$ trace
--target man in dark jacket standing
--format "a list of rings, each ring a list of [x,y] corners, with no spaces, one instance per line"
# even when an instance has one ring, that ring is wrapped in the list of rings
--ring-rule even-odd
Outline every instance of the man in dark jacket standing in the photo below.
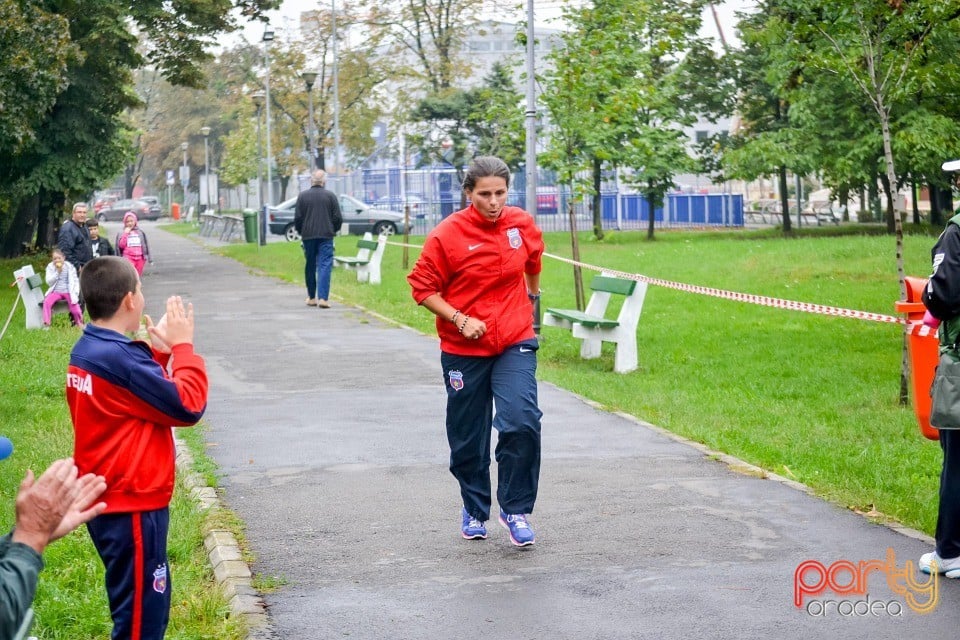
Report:
[[[58,236],[58,246],[66,258],[76,269],[79,274],[85,264],[93,259],[91,240],[86,225],[88,207],[86,203],[79,202],[73,206],[72,217],[61,225]]]
[[[295,210],[294,226],[301,235],[306,262],[305,267],[305,278],[308,296],[306,300],[306,305],[329,309],[329,293],[334,251],[333,237],[340,230],[342,223],[342,216],[338,198],[335,194],[325,188],[326,174],[323,170],[317,170],[312,175],[311,188],[300,193],[297,199]]]
[[[72,212],[72,218],[61,225],[58,236],[58,246],[63,253],[67,261],[73,265],[79,275],[84,265],[93,259],[93,250],[91,240],[86,223],[88,212],[88,205],[82,201],[74,204]],[[85,310],[85,304],[81,294],[79,302],[81,310]],[[71,324],[75,324],[75,320],[71,320]]]

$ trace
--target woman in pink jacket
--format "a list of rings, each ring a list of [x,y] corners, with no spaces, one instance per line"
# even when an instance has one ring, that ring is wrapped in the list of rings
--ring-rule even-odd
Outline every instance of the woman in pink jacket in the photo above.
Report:
[[[131,262],[140,276],[142,274],[145,263],[151,261],[146,235],[138,226],[138,218],[132,211],[128,211],[123,218],[124,229],[117,235],[116,244],[118,254]]]

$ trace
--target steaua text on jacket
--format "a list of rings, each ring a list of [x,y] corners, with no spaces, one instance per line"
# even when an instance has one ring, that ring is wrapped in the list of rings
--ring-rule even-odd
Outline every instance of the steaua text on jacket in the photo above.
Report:
[[[107,504],[107,514],[159,509],[169,505],[174,486],[175,452],[171,426],[194,426],[206,409],[208,385],[205,363],[190,344],[175,345],[170,355],[155,351],[145,342],[131,340],[119,333],[89,323],[72,351],[66,381],[66,395],[74,426],[74,457],[81,473],[92,472],[106,477],[107,489],[102,498]]]

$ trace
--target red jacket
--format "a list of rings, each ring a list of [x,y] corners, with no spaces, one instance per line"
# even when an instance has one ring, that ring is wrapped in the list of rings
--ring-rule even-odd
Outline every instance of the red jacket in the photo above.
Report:
[[[66,395],[74,426],[74,458],[81,474],[90,472],[105,476],[107,489],[102,498],[107,504],[106,513],[122,513],[155,510],[169,505],[174,486],[175,452],[171,426],[190,426],[199,421],[206,407],[208,384],[204,361],[188,343],[174,346],[171,354],[156,353],[144,342],[131,340],[119,333],[89,324],[73,349],[67,374]]]
[[[437,318],[436,324],[442,351],[456,355],[479,356],[493,356],[524,340],[535,339],[532,320],[533,307],[529,300],[523,275],[540,273],[544,245],[541,232],[533,217],[520,208],[506,206],[496,221],[488,221],[471,204],[467,209],[454,213],[440,223],[427,237],[421,254],[407,279],[417,304],[437,293],[462,313],[486,322],[487,331],[480,340],[469,340],[460,335],[456,326],[446,318]]]

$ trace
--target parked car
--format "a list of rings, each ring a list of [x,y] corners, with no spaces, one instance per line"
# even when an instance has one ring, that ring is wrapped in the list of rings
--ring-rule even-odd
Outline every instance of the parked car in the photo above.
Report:
[[[152,219],[156,219],[162,216],[162,208],[159,202],[159,198],[155,196],[141,196],[139,199],[145,202],[149,205],[149,209],[151,216],[156,216],[156,218],[150,218]]]
[[[116,196],[112,195],[107,195],[97,199],[94,204],[94,211],[97,213],[106,206],[108,206],[120,199]]]
[[[376,235],[384,234],[391,235],[404,232],[404,214],[394,211],[374,208],[350,196],[338,195],[344,224],[349,226],[350,234],[360,235],[369,231]],[[288,241],[297,241],[301,238],[294,227],[296,196],[275,206],[268,207],[267,216],[270,233],[285,236]]]
[[[135,199],[123,199],[104,206],[96,215],[97,219],[101,222],[110,221],[122,221],[123,217],[126,212],[131,211],[136,214],[139,220],[155,220],[159,218],[159,213],[155,213],[151,212],[149,204],[143,200]]]
[[[376,208],[403,212],[405,205],[409,205],[409,211],[411,218],[421,219],[426,217],[433,212],[431,204],[420,194],[406,193],[406,201],[399,195],[387,195],[379,198],[372,204]]]

